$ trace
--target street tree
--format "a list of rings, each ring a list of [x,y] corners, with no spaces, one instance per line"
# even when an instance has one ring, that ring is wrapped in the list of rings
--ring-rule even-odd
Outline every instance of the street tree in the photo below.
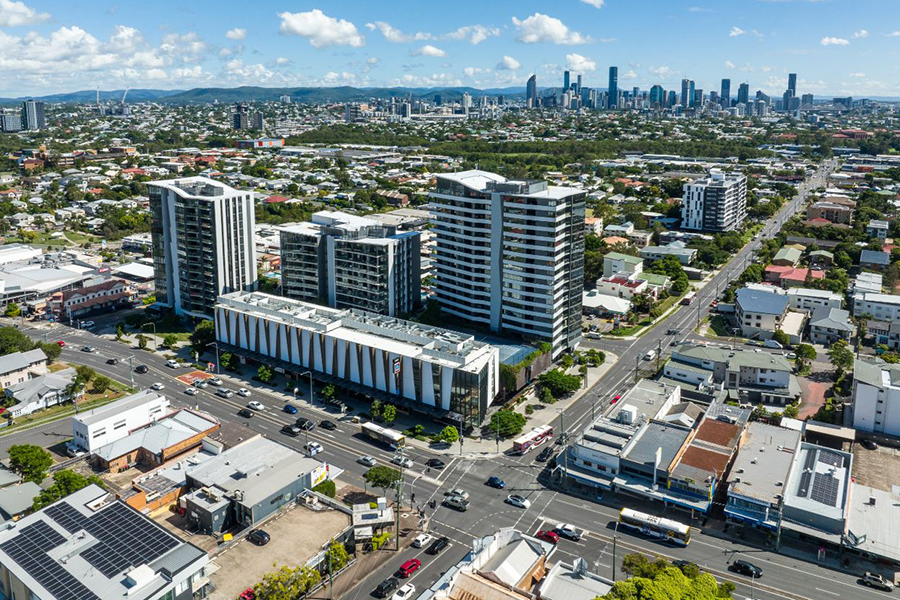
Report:
[[[525,417],[519,413],[505,409],[500,409],[491,416],[490,423],[490,428],[492,432],[498,432],[500,436],[505,438],[513,436],[519,435],[523,429],[526,423]]]
[[[14,302],[10,302],[6,307],[4,313],[6,317],[12,318],[17,317],[21,315],[21,308]]]
[[[107,391],[111,386],[112,382],[110,378],[102,375],[99,375],[94,378],[92,389],[94,393],[103,393]]]
[[[105,489],[105,485],[101,479],[94,475],[86,476],[68,469],[63,469],[53,474],[53,484],[48,488],[42,491],[33,500],[32,510],[36,511],[92,484],[94,484]]]
[[[772,339],[780,344],[781,346],[786,347],[790,345],[790,340],[787,334],[783,331],[779,329],[774,332]]]
[[[168,348],[172,349],[177,345],[178,341],[178,336],[173,333],[169,333],[164,335],[163,340],[163,345]]]
[[[344,545],[336,540],[332,540],[327,551],[327,556],[332,573],[341,569],[349,562],[350,558]]]
[[[141,333],[136,336],[137,342],[138,340],[138,345],[139,349],[144,350],[147,348],[148,342],[148,337]]]
[[[544,388],[549,389],[552,394],[555,398],[559,398],[567,394],[577,391],[581,386],[581,378],[576,375],[568,375],[558,369],[553,369],[542,374],[538,379],[538,383]]]
[[[274,377],[274,373],[272,369],[267,365],[261,365],[257,372],[257,376],[260,381],[267,383]]]
[[[190,336],[190,345],[199,353],[204,353],[215,340],[215,329],[213,321],[209,320],[204,320],[197,324],[193,332]]]
[[[446,426],[439,435],[441,441],[448,443],[455,443],[459,438],[459,433],[456,427],[452,426]]]
[[[54,463],[51,454],[45,449],[35,445],[27,444],[14,445],[9,448],[8,453],[11,469],[22,477],[23,481],[31,481],[35,483],[40,483],[46,476],[48,468]]]
[[[89,366],[85,365],[80,365],[75,368],[76,376],[82,380],[86,384],[91,382],[97,375],[96,371]]]
[[[383,465],[376,465],[368,470],[363,476],[364,481],[369,485],[382,489],[385,494],[390,489],[394,488],[399,480],[401,475],[399,471],[390,467]]]
[[[389,425],[393,423],[396,419],[397,415],[397,410],[395,406],[391,404],[387,404],[382,410],[382,420]]]
[[[842,341],[838,341],[827,351],[832,364],[837,371],[839,376],[844,372],[853,370],[854,358],[853,353],[848,347],[846,343]]]

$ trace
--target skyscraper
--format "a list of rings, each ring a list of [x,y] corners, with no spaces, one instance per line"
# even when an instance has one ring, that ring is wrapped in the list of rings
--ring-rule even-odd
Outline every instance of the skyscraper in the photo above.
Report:
[[[653,107],[659,107],[665,104],[665,91],[661,85],[655,85],[651,87],[649,95],[649,101]]]
[[[796,97],[796,91],[797,75],[794,73],[790,73],[788,76],[788,85],[787,89],[790,93],[790,97]]]
[[[618,68],[614,66],[609,67],[608,90],[608,108],[613,109],[618,108]]]
[[[675,91],[671,89],[668,93],[668,96],[666,104],[667,108],[669,107],[673,107],[676,105],[676,101],[677,95]]]
[[[715,232],[735,231],[739,229],[746,217],[746,176],[736,173],[727,173],[714,168],[708,176],[683,185],[682,214],[682,229]]]
[[[693,82],[688,79],[683,79],[681,83],[681,104],[683,108],[688,108],[693,98]]]
[[[536,107],[537,103],[537,97],[536,74],[534,74],[527,80],[526,89],[526,105],[529,107]]]
[[[412,312],[419,307],[421,300],[420,232],[397,232],[375,220],[335,211],[322,211],[312,215],[310,222],[280,228],[282,290],[285,296],[302,301],[325,303],[332,308],[354,308],[392,316]]]
[[[46,128],[45,113],[45,102],[37,100],[27,100],[23,102],[22,113],[22,124],[26,130],[35,130]]]
[[[238,130],[249,129],[250,125],[249,115],[247,106],[239,103],[235,104],[234,114],[232,114],[232,128]]]
[[[720,100],[721,106],[726,109],[730,107],[731,103],[731,94],[730,89],[731,83],[730,79],[722,79],[721,83]]]
[[[585,192],[581,189],[551,186],[544,181],[509,180],[493,173],[472,170],[463,172],[438,174],[436,186],[431,195],[433,232],[437,241],[435,261],[437,298],[445,315],[484,325],[495,331],[551,342],[554,356],[577,345],[581,337],[581,310],[583,281]]]
[[[570,89],[571,85],[571,81],[570,72],[569,70],[565,70],[564,72],[563,91],[566,91]]]
[[[580,96],[581,95],[582,85],[582,76],[580,73],[578,76],[577,74],[576,87],[576,94]]]
[[[253,193],[240,191],[206,177],[190,177],[178,179],[148,182],[151,219],[151,241],[157,302],[173,308],[177,314],[201,318],[212,318],[218,295],[234,291],[254,289],[257,279],[254,238],[255,219]]]
[[[749,83],[740,83],[737,96],[737,104],[747,104],[749,100]]]

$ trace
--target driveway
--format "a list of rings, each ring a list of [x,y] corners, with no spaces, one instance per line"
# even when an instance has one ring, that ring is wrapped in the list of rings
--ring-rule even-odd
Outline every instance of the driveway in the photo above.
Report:
[[[821,407],[825,405],[826,392],[832,386],[834,374],[832,364],[818,360],[811,363],[811,371],[809,375],[798,378],[802,394],[802,401],[799,409],[798,418],[802,420],[815,415]],[[819,358],[825,355],[820,353]]]

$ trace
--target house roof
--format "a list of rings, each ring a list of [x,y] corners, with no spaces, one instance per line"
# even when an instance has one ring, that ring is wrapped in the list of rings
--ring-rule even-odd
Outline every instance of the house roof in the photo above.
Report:
[[[39,348],[25,352],[17,352],[0,357],[0,374],[4,375],[6,374],[24,369],[37,362],[48,360],[43,350]]]
[[[604,256],[604,260],[606,259],[622,261],[631,264],[635,264],[642,263],[643,259],[640,257],[638,257],[616,252],[610,252]]]
[[[801,251],[795,248],[783,248],[778,251],[773,260],[787,260],[793,263],[797,263],[801,259],[802,255]]]
[[[28,481],[20,484],[0,489],[0,514],[7,519],[10,519],[25,512],[31,508],[35,497],[39,495],[42,489],[39,485],[33,482]]]
[[[56,372],[45,374],[8,387],[7,392],[16,400],[19,405],[26,405],[41,399],[48,394],[64,390],[76,376],[75,368],[67,368]]]
[[[891,257],[889,253],[880,251],[862,250],[860,257],[860,264],[873,264],[882,266],[886,266],[890,264],[890,259]]]
[[[853,328],[849,320],[849,312],[843,309],[823,307],[818,307],[813,313],[810,322],[811,327],[827,328],[851,332]]]
[[[770,293],[755,289],[742,288],[737,291],[736,298],[736,303],[741,306],[743,311],[755,313],[779,315],[783,314],[786,309],[788,304],[787,296]]]
[[[135,431],[126,437],[100,447],[94,453],[106,461],[110,461],[141,448],[154,454],[158,454],[167,449],[184,442],[202,432],[213,428],[217,425],[217,421],[209,415],[188,410],[181,410],[172,415]]]

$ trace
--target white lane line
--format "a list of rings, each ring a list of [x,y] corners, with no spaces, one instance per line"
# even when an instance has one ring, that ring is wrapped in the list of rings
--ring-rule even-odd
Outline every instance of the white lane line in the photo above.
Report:
[[[815,590],[825,593],[830,594],[836,596],[837,596],[841,595],[835,592],[816,587]]]

